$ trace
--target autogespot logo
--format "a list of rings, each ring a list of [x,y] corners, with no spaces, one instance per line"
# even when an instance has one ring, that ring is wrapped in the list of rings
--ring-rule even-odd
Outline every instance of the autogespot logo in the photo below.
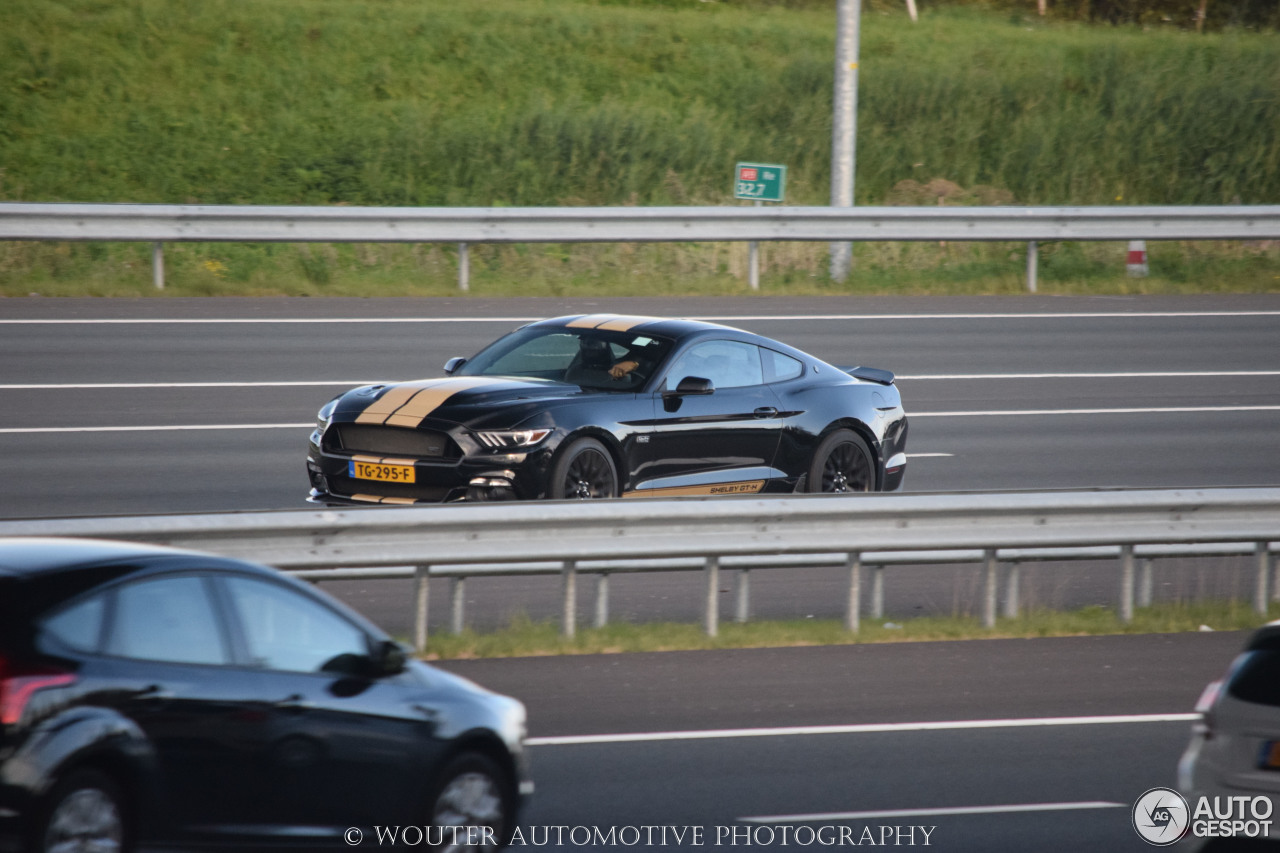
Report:
[[[1174,844],[1186,834],[1190,819],[1190,813],[1186,800],[1177,792],[1168,788],[1159,787],[1148,790],[1134,804],[1132,815],[1133,826],[1144,841],[1156,846],[1166,846]]]

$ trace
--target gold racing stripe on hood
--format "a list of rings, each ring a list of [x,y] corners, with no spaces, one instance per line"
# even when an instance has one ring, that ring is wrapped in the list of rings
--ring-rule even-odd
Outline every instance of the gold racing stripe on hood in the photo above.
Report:
[[[418,426],[420,422],[446,401],[458,392],[481,386],[499,383],[507,380],[490,377],[476,377],[472,378],[444,380],[442,383],[419,391],[403,405],[382,422],[386,425],[414,428]]]
[[[355,422],[365,424],[371,423],[378,424],[384,423],[389,416],[406,403],[421,390],[440,384],[447,380],[441,379],[407,382],[393,387],[372,403],[356,418]]]

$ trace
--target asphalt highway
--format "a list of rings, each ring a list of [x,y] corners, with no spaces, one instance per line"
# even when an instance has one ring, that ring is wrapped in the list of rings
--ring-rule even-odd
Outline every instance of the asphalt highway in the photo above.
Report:
[[[1099,637],[519,659],[448,662],[447,669],[526,700],[530,714],[530,744],[537,789],[522,829],[527,840],[558,826],[568,841],[558,848],[605,849],[589,831],[667,830],[667,846],[694,849],[674,841],[677,832],[703,828],[704,846],[820,849],[839,846],[907,846],[911,826],[916,845],[947,851],[1136,851],[1147,847],[1131,827],[1131,806],[1147,789],[1173,785],[1177,761],[1188,740],[1192,707],[1206,683],[1221,676],[1244,639],[1240,634]]]
[[[468,354],[527,319],[573,312],[613,311],[715,318],[787,341],[835,363],[880,366],[896,371],[911,421],[908,491],[1273,485],[1280,476],[1280,296],[1109,298],[546,300],[159,299],[149,300],[0,300],[0,456],[6,488],[0,491],[0,518],[304,508],[304,444],[316,411],[333,394],[362,381],[430,376],[452,355]],[[941,586],[934,569],[896,571],[885,592],[888,617],[975,612],[981,589],[976,569],[957,568]],[[612,618],[699,620],[700,581],[691,574],[620,578],[613,584]],[[753,578],[754,616],[782,618],[837,615],[838,573],[815,571]],[[469,624],[486,628],[522,614],[544,619],[560,612],[555,579],[501,580],[468,585]],[[1113,566],[1026,566],[1023,599],[1031,606],[1076,607],[1115,600]],[[1157,597],[1248,590],[1247,559],[1204,573],[1195,564],[1162,563]],[[329,586],[395,632],[408,631],[405,584],[380,582]],[[437,626],[446,618],[447,596],[436,595],[432,619]],[[730,613],[730,577],[721,612]]]
[[[305,507],[304,444],[317,407],[342,388],[363,381],[431,376],[449,356],[469,353],[526,319],[587,310],[716,318],[779,338],[835,363],[894,369],[911,417],[910,491],[1271,485],[1280,483],[1280,296],[1215,296],[1176,298],[565,300],[0,300],[0,519]],[[1146,850],[1130,825],[1130,806],[1147,788],[1171,784],[1199,689],[1222,673],[1243,639],[1237,634],[1176,635],[452,662],[447,667],[528,703],[537,792],[524,824],[526,846],[586,850],[582,828],[599,828],[627,847],[632,827],[671,848],[874,846],[925,846],[952,851]],[[893,572],[885,598],[888,616],[973,611],[980,593],[976,570],[919,568]],[[699,620],[700,578],[671,574],[614,580],[613,619]],[[753,575],[755,616],[832,616],[836,575],[819,571]],[[469,620],[480,626],[558,613],[555,582],[503,580],[468,585]],[[1055,607],[1107,602],[1114,597],[1115,567],[1054,565],[1024,569],[1024,599]],[[1173,561],[1161,565],[1156,595],[1175,598],[1248,591],[1248,561],[1204,567]],[[406,587],[396,582],[327,585],[394,632],[408,628]],[[447,596],[433,595],[433,624],[442,624]],[[731,572],[721,612],[730,613]]]

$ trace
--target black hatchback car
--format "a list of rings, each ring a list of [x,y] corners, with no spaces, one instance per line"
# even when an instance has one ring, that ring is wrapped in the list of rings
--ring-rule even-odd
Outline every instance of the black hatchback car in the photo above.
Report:
[[[405,825],[421,828],[427,849],[497,849],[510,838],[522,796],[530,791],[523,750],[524,705],[408,657],[403,648],[357,614],[301,582],[261,566],[194,552],[87,540],[0,539],[0,851],[124,851],[149,848],[252,849],[276,846],[344,850],[363,836],[375,843],[377,827]]]

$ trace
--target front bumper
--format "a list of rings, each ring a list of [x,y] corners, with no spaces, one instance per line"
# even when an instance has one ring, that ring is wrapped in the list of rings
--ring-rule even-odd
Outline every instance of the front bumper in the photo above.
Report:
[[[373,450],[348,451],[333,449],[319,428],[313,432],[308,443],[307,470],[311,488],[308,500],[315,503],[339,505],[397,504],[404,505],[484,500],[533,499],[544,495],[553,449],[550,438],[529,450],[495,449],[484,447],[460,427],[446,431],[457,450],[453,455],[427,458],[408,457],[403,454]],[[413,482],[387,482],[355,477],[354,459],[369,460],[383,457],[389,463],[412,466],[414,474]]]

